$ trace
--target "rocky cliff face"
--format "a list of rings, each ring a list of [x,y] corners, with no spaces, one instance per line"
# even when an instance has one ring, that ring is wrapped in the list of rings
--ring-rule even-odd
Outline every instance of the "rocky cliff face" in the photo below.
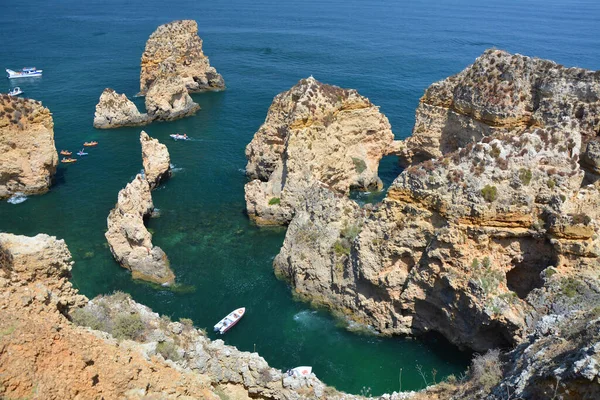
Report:
[[[58,156],[55,148],[52,116],[49,110],[42,106],[40,102],[31,99],[17,98],[6,95],[0,95],[0,199],[9,197],[16,193],[31,194],[40,194],[48,191],[58,163]]]
[[[168,258],[161,248],[152,244],[152,236],[144,224],[144,218],[148,216],[154,208],[148,182],[142,175],[138,174],[126,187],[119,192],[117,204],[111,211],[107,219],[108,229],[105,235],[112,253],[118,263],[130,270],[134,279],[141,279],[159,283],[172,283],[175,277],[169,266]]]
[[[26,237],[0,233],[0,362],[0,397],[5,398],[55,399],[86,398],[125,399],[209,399],[232,398],[243,400],[254,398],[288,400],[323,398],[330,399],[363,399],[358,396],[346,395],[326,386],[314,376],[295,378],[271,367],[256,353],[242,352],[220,340],[211,341],[188,320],[173,323],[168,317],[160,316],[123,293],[89,299],[78,294],[69,281],[72,260],[64,241],[45,235]],[[384,399],[408,398],[394,394]]]
[[[500,130],[445,156],[412,165],[397,178],[381,204],[361,209],[348,199],[338,197],[321,187],[310,192],[291,223],[283,247],[274,264],[277,272],[290,280],[297,292],[312,300],[340,311],[387,334],[420,333],[433,330],[440,332],[457,345],[478,350],[516,345],[533,330],[536,322],[550,311],[562,314],[599,304],[597,296],[588,296],[578,302],[564,304],[564,289],[585,283],[598,293],[598,278],[590,278],[598,260],[598,208],[600,197],[597,186],[585,184],[585,172],[579,162],[584,140],[583,121],[593,120],[592,116],[580,119],[545,115],[544,129],[528,122],[518,132]],[[498,103],[493,114],[504,117],[485,117],[499,127],[524,121],[510,103]],[[426,147],[422,152],[411,150],[413,154],[426,154],[432,147]],[[580,76],[591,77],[595,74],[587,71]],[[547,113],[563,111],[549,107]]]
[[[177,119],[193,115],[200,109],[199,105],[193,101],[189,95],[182,78],[176,75],[170,76],[165,73],[155,80],[146,94],[145,100],[146,108],[152,120],[161,120],[165,121]]]
[[[170,157],[167,147],[156,139],[151,138],[146,132],[142,131],[140,136],[140,140],[142,151],[142,159],[145,177],[149,184],[151,190],[158,186],[161,182],[167,179],[171,176]]]
[[[144,220],[149,217],[154,209],[151,192],[159,183],[170,176],[170,158],[166,146],[152,138],[142,131],[140,137],[144,170],[144,175],[139,174],[123,189],[119,192],[117,204],[111,211],[107,219],[108,229],[105,235],[112,253],[117,262],[131,271],[133,279],[140,279],[162,284],[170,284],[174,282],[175,276],[170,268],[167,256],[161,248],[152,244],[152,236],[144,224]]]
[[[359,95],[356,91],[323,84],[311,77],[302,80],[291,89],[276,96],[270,108],[266,119],[246,149],[247,164],[246,171],[252,181],[245,186],[245,193],[248,215],[259,224],[286,224],[291,220],[307,189],[316,182],[321,182],[335,192],[348,195],[350,188],[367,189],[381,189],[381,182],[377,175],[379,160],[392,149],[393,137],[388,120],[367,98]]]
[[[94,120],[94,127],[100,129],[107,129],[128,126],[140,126],[149,123],[152,119],[146,114],[140,113],[134,103],[127,98],[125,94],[118,94],[112,89],[106,88],[101,95],[97,105]]]
[[[181,78],[186,89],[190,92],[198,92],[210,90],[221,90],[225,87],[223,79],[209,63],[209,59],[204,54],[202,50],[202,41],[198,35],[198,24],[192,20],[181,20],[159,26],[148,40],[141,60],[140,91],[142,95],[146,94],[154,83],[164,64],[171,64],[172,76],[177,76]]]
[[[572,128],[581,134],[584,143],[595,137],[600,130],[600,73],[578,68],[566,68],[551,61],[512,54],[499,50],[487,50],[475,63],[456,75],[431,85],[422,97],[416,113],[416,121],[412,136],[406,140],[406,148],[401,154],[405,164],[438,157],[497,132],[510,133],[517,135],[532,127],[548,127],[558,125],[567,117]]]

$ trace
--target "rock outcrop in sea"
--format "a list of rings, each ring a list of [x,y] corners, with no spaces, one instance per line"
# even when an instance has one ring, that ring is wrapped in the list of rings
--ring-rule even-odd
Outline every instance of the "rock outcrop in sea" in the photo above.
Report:
[[[493,56],[496,61],[477,61],[457,78],[476,69],[490,90],[485,91],[466,85],[460,91],[470,92],[473,105],[462,104],[462,110],[471,109],[473,115],[483,116],[496,127],[523,124],[519,129],[493,129],[465,143],[464,130],[457,128],[454,134],[440,128],[444,143],[461,143],[461,149],[442,149],[426,140],[420,148],[411,137],[407,141],[413,163],[396,179],[381,204],[362,207],[322,185],[312,185],[289,227],[284,244],[274,263],[277,273],[288,278],[297,293],[317,303],[326,305],[386,334],[418,334],[431,331],[440,332],[455,344],[480,351],[497,347],[506,348],[522,344],[542,318],[554,315],[561,318],[600,306],[600,282],[596,272],[600,253],[599,224],[600,195],[596,176],[579,157],[586,147],[592,148],[599,95],[595,85],[599,73],[561,67],[553,63],[489,50],[481,57],[485,60]],[[507,81],[522,82],[529,78],[529,69],[510,69],[501,59],[510,60],[518,65],[531,63],[548,67],[537,72],[534,106],[530,111],[545,107],[536,123],[515,111],[513,102],[505,100],[527,98],[531,93],[522,88],[507,92],[504,88]],[[435,84],[427,92],[431,103],[442,103],[448,93]],[[539,82],[561,82],[563,89],[556,93],[550,83],[544,85]],[[549,100],[563,97],[564,103],[552,107]],[[437,157],[420,162],[424,155]],[[423,123],[418,115],[417,124]]]
[[[170,168],[169,157],[166,147],[142,131],[140,138],[142,150],[145,175],[139,174],[123,189],[119,192],[117,203],[110,213],[107,219],[108,230],[105,234],[110,249],[116,261],[125,268],[130,270],[134,279],[140,279],[162,284],[170,284],[174,282],[175,276],[170,268],[167,256],[161,248],[152,244],[152,235],[144,225],[144,219],[148,217],[154,209],[151,193],[151,189],[157,186],[160,181],[169,175]]]
[[[142,152],[142,159],[145,177],[149,184],[151,189],[155,188],[162,182],[171,176],[170,157],[167,147],[156,139],[152,138],[144,131],[141,131],[140,140]]]
[[[94,119],[94,127],[100,129],[107,129],[128,126],[140,126],[148,124],[152,119],[146,114],[142,114],[131,100],[129,100],[125,94],[118,94],[113,89],[107,88],[102,93],[96,108]]]
[[[42,106],[41,102],[29,99],[0,95],[0,200],[19,193],[26,195],[44,193],[48,191],[58,163],[58,155],[55,147],[52,114],[48,109]]]
[[[147,42],[141,61],[140,88],[140,94],[145,95],[160,75],[164,73],[165,66],[167,66],[171,76],[176,76],[180,78],[188,92],[198,92],[214,90],[223,90],[225,86],[222,76],[210,65],[208,57],[202,51],[202,40],[198,35],[198,26],[195,20],[181,20],[171,22],[160,26],[152,33]]]
[[[199,105],[193,101],[189,94],[181,77],[165,73],[155,80],[147,92],[145,99],[146,109],[152,120],[159,120],[166,121],[173,120],[193,115],[200,109]]]
[[[246,173],[253,180],[244,187],[248,215],[259,225],[286,224],[292,219],[308,188],[318,182],[328,186],[334,192],[347,195],[351,189],[376,190],[382,186],[377,174],[381,158],[392,151],[394,138],[387,118],[366,98],[358,94],[355,90],[345,89],[321,83],[311,77],[302,80],[289,90],[276,96],[271,105],[266,119],[246,149],[247,164]]]
[[[170,399],[203,399],[218,400],[224,398],[245,399],[257,398],[278,400],[323,399],[364,399],[359,396],[347,395],[325,385],[312,374],[307,377],[294,377],[272,367],[257,353],[242,352],[220,340],[211,341],[202,330],[194,328],[192,321],[185,319],[175,322],[132,300],[129,295],[119,292],[89,300],[77,292],[68,280],[73,262],[64,241],[42,234],[30,237],[0,233],[0,350],[0,398],[47,398],[66,399],[74,398],[141,399],[153,398]],[[394,394],[384,399],[400,400],[407,397]]]

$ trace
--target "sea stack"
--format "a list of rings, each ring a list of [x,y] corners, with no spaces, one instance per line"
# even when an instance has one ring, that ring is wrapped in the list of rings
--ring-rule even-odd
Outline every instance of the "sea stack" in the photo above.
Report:
[[[148,124],[151,120],[147,114],[141,114],[135,104],[127,98],[126,94],[118,94],[112,89],[106,88],[101,95],[96,108],[94,119],[94,127],[100,129],[105,129],[116,128],[126,126],[140,126]]]
[[[0,94],[0,199],[9,197],[16,193],[31,194],[40,194],[48,191],[58,163],[58,155],[55,147],[52,114],[48,109],[42,106],[41,102],[30,99],[18,98]]]
[[[151,193],[151,189],[156,187],[161,180],[169,176],[170,159],[166,147],[142,131],[140,138],[145,174],[139,174],[123,189],[119,192],[117,204],[111,211],[107,219],[108,230],[105,235],[114,258],[123,267],[130,270],[134,279],[139,279],[162,284],[170,284],[174,282],[175,276],[170,268],[167,256],[161,248],[152,244],[152,235],[144,225],[144,219],[150,215],[154,208]]]
[[[394,139],[388,119],[370,101],[353,90],[324,84],[311,77],[302,80],[289,90],[276,96],[270,107],[265,121],[256,133],[246,149],[247,164],[246,173],[252,181],[245,186],[245,194],[248,214],[258,225],[288,224],[303,199],[304,192],[314,184],[321,183],[336,193],[347,196],[351,188],[366,190],[380,189],[382,185],[377,175],[379,163],[382,157],[392,151]]]
[[[151,189],[153,189],[158,186],[161,182],[167,179],[171,176],[170,157],[167,147],[156,139],[150,137],[146,132],[142,131],[140,136],[140,140],[142,151],[142,158],[145,177],[149,184]]]
[[[198,35],[198,26],[195,20],[181,20],[171,22],[160,26],[152,34],[148,40],[141,60],[140,95],[146,95],[157,78],[161,73],[161,67],[165,64],[169,64],[171,76],[177,76],[181,78],[188,92],[198,92],[216,90],[223,90],[225,87],[223,79],[214,68],[210,66],[209,60],[202,51],[202,40]]]

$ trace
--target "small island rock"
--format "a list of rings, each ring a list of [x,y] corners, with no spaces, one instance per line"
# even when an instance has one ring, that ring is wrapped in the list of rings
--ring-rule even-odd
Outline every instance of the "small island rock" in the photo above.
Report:
[[[101,95],[95,111],[94,122],[94,127],[100,129],[107,129],[128,126],[139,126],[148,124],[150,120],[147,114],[141,114],[135,104],[127,98],[126,94],[118,94],[112,89],[106,88]]]
[[[153,189],[159,185],[159,183],[167,179],[171,176],[170,157],[167,147],[156,139],[150,137],[146,132],[142,131],[140,136],[140,140],[142,149],[142,158],[145,177],[149,184],[151,189]]]
[[[7,95],[0,95],[0,199],[9,197],[16,193],[31,194],[40,194],[48,191],[58,163],[58,155],[55,147],[52,114],[48,109],[42,106],[41,102],[30,99],[12,97]]]

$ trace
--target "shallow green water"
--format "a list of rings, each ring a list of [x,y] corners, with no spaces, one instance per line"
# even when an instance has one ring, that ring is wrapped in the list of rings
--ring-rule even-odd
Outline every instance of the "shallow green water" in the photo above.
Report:
[[[0,203],[0,230],[29,235],[44,232],[65,239],[75,259],[72,282],[88,297],[121,289],[163,315],[192,318],[198,327],[209,327],[235,307],[247,306],[247,316],[222,339],[243,350],[257,350],[273,367],[285,368],[311,364],[317,376],[327,383],[355,394],[369,386],[374,394],[398,389],[401,368],[403,390],[422,388],[423,383],[414,366],[420,364],[425,371],[438,370],[437,377],[464,372],[469,358],[441,339],[413,340],[357,335],[344,330],[332,317],[293,300],[286,283],[274,279],[271,263],[283,241],[284,229],[257,229],[244,216],[244,148],[263,121],[273,97],[310,74],[325,82],[354,88],[374,101],[388,117],[398,139],[409,135],[419,97],[430,83],[460,71],[487,47],[496,46],[512,51],[551,58],[566,64],[598,68],[600,40],[595,32],[600,14],[596,2],[501,2],[475,6],[465,1],[438,2],[334,1],[227,2],[222,4],[182,1],[172,5],[154,0],[142,2],[92,1],[81,3],[70,0],[58,3],[37,1],[4,6],[0,21],[2,66],[16,68],[30,64],[45,69],[44,78],[18,83],[27,95],[42,101],[54,112],[56,147],[77,151],[83,141],[95,139],[101,144],[75,165],[59,166],[56,183],[49,194],[30,198],[22,204]],[[104,238],[107,217],[119,191],[142,168],[138,128],[98,131],[92,128],[94,108],[101,91],[108,86],[131,97],[138,91],[139,61],[147,37],[159,24],[182,18],[197,19],[210,61],[226,79],[227,91],[192,96],[203,107],[196,117],[148,126],[145,131],[168,145],[175,171],[173,178],[152,194],[162,217],[148,221],[156,243],[168,254],[179,283],[194,290],[175,293],[136,282],[112,260]],[[400,171],[392,157],[382,162],[382,177],[388,185]],[[184,132],[195,139],[186,143],[169,141],[169,133]],[[360,195],[361,202],[378,199],[380,194]]]

